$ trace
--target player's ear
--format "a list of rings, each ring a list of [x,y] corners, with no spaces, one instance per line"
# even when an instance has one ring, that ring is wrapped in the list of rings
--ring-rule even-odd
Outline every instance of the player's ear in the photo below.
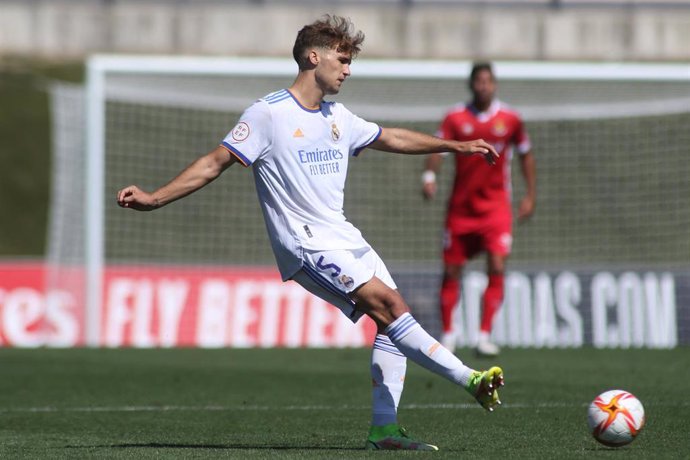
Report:
[[[315,67],[318,63],[320,59],[320,57],[317,50],[315,49],[311,49],[308,54],[308,58],[310,63]]]

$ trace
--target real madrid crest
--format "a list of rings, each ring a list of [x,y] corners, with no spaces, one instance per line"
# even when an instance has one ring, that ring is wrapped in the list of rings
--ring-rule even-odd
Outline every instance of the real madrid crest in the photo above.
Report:
[[[332,123],[331,128],[331,136],[333,140],[333,141],[337,142],[340,138],[340,132],[336,124],[334,123]]]
[[[354,280],[350,277],[346,275],[341,275],[338,280],[347,288],[352,288],[354,284]]]

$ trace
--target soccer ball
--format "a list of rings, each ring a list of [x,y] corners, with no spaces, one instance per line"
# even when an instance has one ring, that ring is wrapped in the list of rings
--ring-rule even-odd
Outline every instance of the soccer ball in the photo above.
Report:
[[[639,400],[629,392],[622,390],[612,390],[601,393],[593,400],[588,409],[588,422],[591,433],[596,440],[609,447],[619,447],[628,444],[634,440],[644,426],[645,420],[644,408]]]

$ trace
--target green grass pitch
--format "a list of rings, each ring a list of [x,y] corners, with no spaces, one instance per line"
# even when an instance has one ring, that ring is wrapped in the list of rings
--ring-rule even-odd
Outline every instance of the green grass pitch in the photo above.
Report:
[[[681,348],[669,351],[641,350],[507,350],[495,361],[504,368],[507,383],[500,395],[505,404],[492,414],[482,411],[464,391],[409,362],[406,388],[400,408],[400,421],[416,436],[440,446],[440,453],[367,452],[362,449],[369,422],[370,383],[368,350],[325,350],[281,349],[272,350],[126,349],[0,349],[0,458],[360,458],[429,455],[439,458],[690,458],[689,349]],[[614,450],[597,444],[587,432],[586,406],[600,391],[619,387],[636,394],[646,407],[647,423],[637,440],[628,446]],[[469,350],[458,351],[472,367],[482,368],[494,363],[475,359]]]

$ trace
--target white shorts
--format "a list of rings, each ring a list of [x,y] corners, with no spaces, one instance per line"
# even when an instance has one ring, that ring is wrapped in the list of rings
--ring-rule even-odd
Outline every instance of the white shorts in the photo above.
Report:
[[[364,313],[356,310],[354,301],[349,297],[352,292],[375,276],[392,289],[397,289],[396,285],[382,260],[372,248],[364,248],[352,250],[303,251],[303,267],[291,278],[313,294],[338,308],[355,323]]]

